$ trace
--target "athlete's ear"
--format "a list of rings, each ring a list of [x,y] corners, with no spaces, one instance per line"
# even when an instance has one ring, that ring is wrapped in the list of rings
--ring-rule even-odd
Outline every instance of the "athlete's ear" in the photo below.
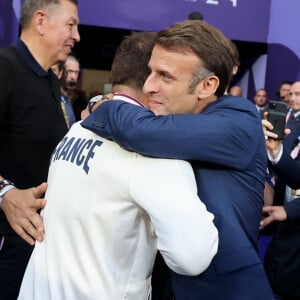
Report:
[[[197,86],[198,98],[201,99],[209,97],[215,95],[216,92],[219,86],[219,84],[220,82],[218,77],[214,75],[210,76],[209,76],[199,82]]]

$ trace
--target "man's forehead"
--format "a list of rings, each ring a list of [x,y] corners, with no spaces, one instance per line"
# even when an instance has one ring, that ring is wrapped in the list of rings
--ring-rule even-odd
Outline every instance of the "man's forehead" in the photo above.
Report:
[[[297,82],[293,84],[290,89],[290,92],[299,92],[300,90],[300,82]]]

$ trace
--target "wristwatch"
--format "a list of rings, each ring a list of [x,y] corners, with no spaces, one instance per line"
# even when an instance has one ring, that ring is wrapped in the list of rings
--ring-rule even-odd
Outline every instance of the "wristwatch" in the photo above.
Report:
[[[5,179],[4,179],[0,181],[0,206],[1,206],[3,199],[4,195],[10,190],[14,188],[15,188],[15,186],[13,182],[9,180]]]

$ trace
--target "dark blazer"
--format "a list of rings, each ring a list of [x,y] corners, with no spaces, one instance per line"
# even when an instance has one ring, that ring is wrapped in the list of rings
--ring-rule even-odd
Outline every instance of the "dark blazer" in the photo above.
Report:
[[[294,159],[292,159],[289,152],[284,149],[283,154],[278,163],[273,166],[275,171],[282,180],[293,189],[300,189],[300,155]],[[300,223],[300,199],[296,201],[291,201],[284,204],[287,214],[288,218],[290,222],[295,222]],[[300,246],[299,248],[299,254],[300,252]],[[300,128],[299,133],[300,135]]]
[[[219,250],[208,269],[198,276],[181,276],[171,271],[172,283],[176,300],[202,299],[243,300],[259,300],[274,299],[259,257],[257,247],[258,230],[263,202],[263,195],[265,175],[267,160],[265,142],[262,130],[261,121],[254,105],[246,99],[234,97],[223,97],[208,106],[201,114],[181,114],[156,117],[151,111],[118,101],[110,101],[101,105],[90,117],[83,121],[82,125],[109,139],[113,139],[126,148],[149,156],[183,159],[191,161],[195,174],[200,198],[215,216],[215,223],[219,232]],[[178,237],[178,242],[184,243],[184,237]]]
[[[274,205],[283,205],[285,190],[287,184],[293,188],[293,184],[296,179],[296,186],[300,181],[300,176],[289,170],[294,168],[294,162],[290,156],[291,152],[298,142],[297,138],[300,134],[300,116],[296,117],[288,123],[287,128],[291,128],[291,133],[284,138],[283,143],[283,156],[280,161],[277,165],[271,166],[272,170],[278,175],[275,186],[274,191],[275,191],[274,198]],[[297,159],[300,169],[300,157],[298,157]]]
[[[300,199],[298,198],[284,204],[288,217],[287,221],[278,223],[275,228],[275,232],[266,254],[265,261],[265,269],[272,287],[277,294],[285,298],[292,299],[300,299],[300,238],[299,234],[300,230]],[[281,189],[278,188],[279,184],[276,184],[275,194],[277,203],[282,200],[286,184],[295,189],[300,189],[300,155],[292,160],[290,153],[298,141],[297,138],[300,134],[300,118],[298,117],[288,123],[288,126],[291,130],[291,134],[284,139],[283,146],[283,155],[277,164],[273,166],[277,174]]]
[[[265,269],[274,292],[285,299],[300,299],[300,254],[300,239],[299,235],[300,229],[299,215],[300,199],[298,198],[291,202],[292,206],[296,206],[298,214],[298,218],[294,218],[294,220],[290,220],[288,216],[288,221],[280,222],[277,227],[266,253],[265,260]],[[293,211],[294,207],[290,207],[291,211]],[[289,212],[287,210],[288,215],[289,217]]]

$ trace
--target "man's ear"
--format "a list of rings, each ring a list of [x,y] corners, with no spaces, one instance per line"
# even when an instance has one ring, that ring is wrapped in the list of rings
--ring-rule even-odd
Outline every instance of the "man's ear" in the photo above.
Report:
[[[45,22],[47,16],[45,12],[43,10],[39,10],[35,12],[33,16],[34,21],[33,23],[35,28],[39,35],[43,35],[44,33],[44,26],[43,26]]]
[[[215,95],[216,92],[219,86],[219,78],[216,76],[210,76],[206,78],[199,82],[197,90],[198,92],[198,98],[201,99],[210,97]]]

